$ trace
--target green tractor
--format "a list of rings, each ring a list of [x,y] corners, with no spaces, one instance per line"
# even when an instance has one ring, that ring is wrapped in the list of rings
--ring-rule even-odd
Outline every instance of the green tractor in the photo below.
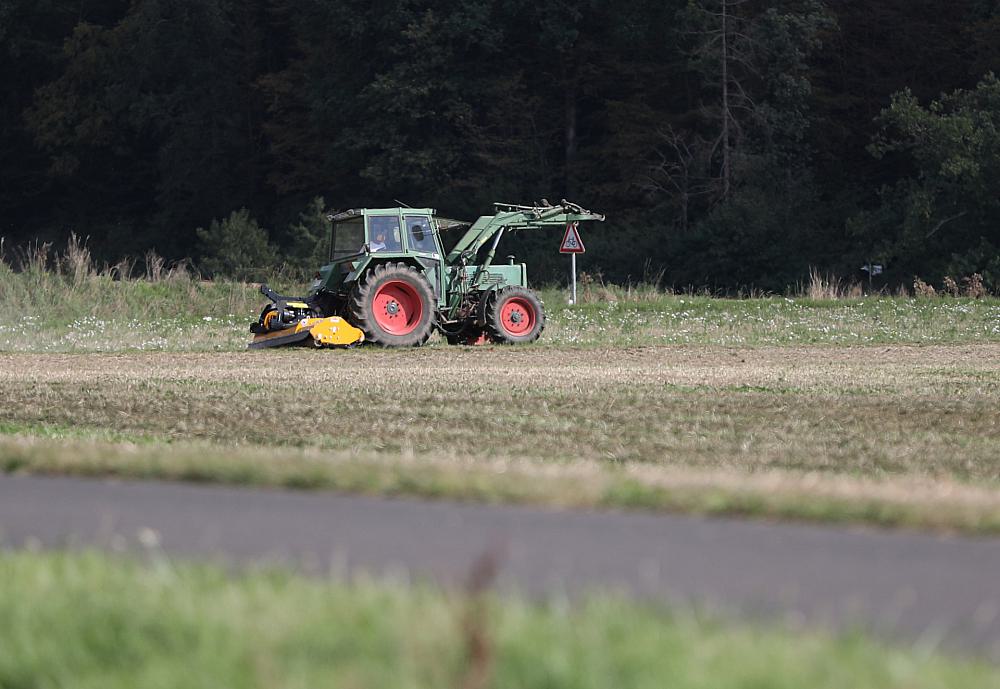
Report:
[[[251,328],[254,335],[250,348],[264,348],[311,341],[317,346],[349,346],[365,341],[389,347],[421,346],[437,328],[451,344],[520,343],[536,341],[544,328],[545,318],[542,302],[528,287],[525,265],[509,257],[506,264],[493,264],[498,244],[505,233],[597,220],[605,218],[564,200],[556,206],[545,201],[535,206],[495,204],[495,214],[468,223],[439,217],[430,208],[351,209],[327,216],[332,223],[329,263],[320,269],[307,297],[280,296],[264,285],[260,291],[271,300]],[[467,228],[449,253],[444,252],[441,233]]]

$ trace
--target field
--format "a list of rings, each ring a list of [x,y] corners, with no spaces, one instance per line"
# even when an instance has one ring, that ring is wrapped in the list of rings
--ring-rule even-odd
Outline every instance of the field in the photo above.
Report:
[[[438,338],[417,350],[245,350],[248,326],[262,300],[250,285],[202,282],[184,271],[165,272],[153,280],[119,280],[93,271],[84,257],[53,270],[39,264],[15,274],[0,261],[0,471],[204,481],[498,502],[668,511],[905,527],[979,534],[1000,532],[1000,300],[879,298],[824,300],[790,297],[734,299],[664,294],[653,288],[587,288],[581,305],[567,307],[563,291],[544,290],[550,320],[540,343],[521,347],[450,347]],[[209,567],[177,564],[152,551],[145,565],[96,555],[0,554],[0,686],[313,686],[334,670],[344,686],[659,686],[668,674],[678,687],[770,686],[941,687],[996,685],[995,668],[885,647],[860,635],[836,638],[645,609],[601,595],[584,604],[543,606],[506,598],[479,599],[383,582],[321,582],[279,572],[229,574]]]
[[[737,299],[665,294],[650,286],[622,288],[587,285],[578,306],[567,306],[564,291],[543,290],[550,318],[540,343],[523,347],[448,347],[438,336],[420,350],[246,351],[247,327],[263,300],[250,284],[203,282],[185,270],[148,264],[148,279],[116,279],[116,270],[96,271],[84,249],[75,246],[55,262],[41,253],[26,256],[18,273],[0,260],[0,380],[6,395],[0,414],[0,468],[25,471],[216,481],[543,504],[657,509],[907,526],[1000,533],[1000,299],[911,298],[811,299],[800,297]]]
[[[565,290],[542,289],[549,320],[540,347],[624,347],[677,345],[707,345],[741,347],[804,345],[924,344],[1000,343],[1000,299],[878,297],[849,299],[811,299],[802,296],[728,299],[699,295],[672,295],[647,284],[626,288],[588,284],[580,289],[580,305],[568,306]],[[239,283],[203,281],[182,266],[167,269],[155,256],[147,260],[145,279],[118,279],[134,270],[127,264],[97,271],[85,248],[72,242],[64,255],[54,257],[42,249],[23,256],[17,273],[0,253],[0,352],[244,351],[248,335],[247,325],[258,313],[264,299],[254,286]],[[279,276],[272,286],[284,293],[301,293],[304,287]]]
[[[0,418],[0,466],[8,470],[205,480],[562,505],[627,507],[905,525],[977,532],[1000,532],[1000,422],[1000,344],[979,343],[966,345],[792,346],[722,347],[718,346],[453,348],[442,345],[407,351],[298,349],[234,353],[136,352],[57,354],[0,353],[0,379],[7,400]]]
[[[245,572],[234,576],[214,567],[177,564],[151,549],[144,563],[89,554],[0,554],[0,687],[72,687],[108,689],[142,687],[415,687],[567,687],[662,687],[665,677],[675,689],[840,687],[930,689],[998,686],[997,668],[967,660],[947,659],[921,648],[895,649],[857,634],[833,637],[787,629],[722,622],[695,613],[672,613],[599,595],[571,606],[560,600],[542,606],[494,596],[451,593],[381,581],[323,582],[274,571]]]

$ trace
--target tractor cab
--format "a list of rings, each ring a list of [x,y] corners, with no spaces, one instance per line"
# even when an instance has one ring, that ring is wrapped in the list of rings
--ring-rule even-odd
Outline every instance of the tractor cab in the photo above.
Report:
[[[410,264],[425,273],[438,297],[444,292],[442,263],[444,254],[433,209],[388,208],[384,209],[351,209],[327,217],[332,222],[329,263],[320,270],[319,277],[312,288],[336,293],[342,285],[352,283],[356,276],[373,264],[391,260]]]
[[[359,256],[378,253],[443,255],[433,216],[433,209],[392,208],[388,209],[353,209],[329,216],[332,223],[329,262],[336,263]]]
[[[336,263],[359,256],[379,253],[429,255],[443,256],[442,248],[433,216],[433,209],[392,208],[388,209],[352,209],[330,217],[332,223],[330,249],[330,263]]]

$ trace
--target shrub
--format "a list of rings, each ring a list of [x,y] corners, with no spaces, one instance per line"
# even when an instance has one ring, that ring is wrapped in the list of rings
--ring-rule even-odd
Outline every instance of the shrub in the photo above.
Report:
[[[276,253],[273,246],[269,243],[267,230],[261,227],[246,208],[242,208],[221,221],[213,220],[208,229],[197,228],[202,256],[201,267],[214,276],[246,281],[260,281],[274,268],[276,261]]]
[[[979,273],[973,273],[971,276],[963,278],[962,282],[963,292],[965,296],[978,299],[987,295],[987,291],[984,285],[983,278]]]
[[[327,262],[330,237],[330,225],[326,217],[326,205],[323,197],[315,197],[299,215],[298,222],[289,226],[290,247],[285,256],[292,269],[300,272],[304,271],[310,273],[318,266]]]
[[[932,297],[936,295],[936,291],[933,286],[928,284],[915,275],[913,285],[914,295],[918,297]]]
[[[943,279],[943,291],[952,297],[959,297],[960,292],[958,283],[950,276],[945,276]]]

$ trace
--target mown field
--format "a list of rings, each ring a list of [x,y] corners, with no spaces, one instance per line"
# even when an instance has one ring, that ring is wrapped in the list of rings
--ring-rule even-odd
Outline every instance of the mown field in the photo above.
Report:
[[[969,660],[948,659],[920,647],[893,648],[860,635],[829,636],[776,627],[746,625],[632,604],[605,595],[568,605],[563,600],[541,605],[489,595],[450,593],[380,581],[335,582],[305,579],[279,571],[252,571],[234,575],[215,567],[175,564],[152,550],[144,563],[90,554],[0,554],[0,688],[75,687],[82,689],[299,687],[464,688],[512,687],[607,688],[742,689],[746,687],[836,689],[940,689],[1000,687],[998,668]]]
[[[6,470],[217,481],[542,504],[675,510],[1000,533],[1000,299],[878,297],[822,300],[786,297],[733,299],[667,294],[649,288],[585,287],[580,305],[567,306],[565,291],[542,290],[550,318],[540,343],[519,347],[449,347],[437,336],[421,350],[246,350],[247,327],[263,300],[250,284],[201,282],[185,270],[146,266],[155,279],[115,279],[115,271],[97,272],[79,247],[52,265],[37,257],[17,273],[0,260],[0,381],[6,396],[0,411],[0,467]]]
[[[0,354],[0,380],[6,399],[0,418],[0,466],[7,470],[174,478],[587,506],[613,506],[894,524],[990,532],[1000,532],[1000,344],[959,346],[767,347],[746,348],[694,346],[561,348],[435,347],[404,351],[369,348],[322,351],[299,349],[228,353]]]

